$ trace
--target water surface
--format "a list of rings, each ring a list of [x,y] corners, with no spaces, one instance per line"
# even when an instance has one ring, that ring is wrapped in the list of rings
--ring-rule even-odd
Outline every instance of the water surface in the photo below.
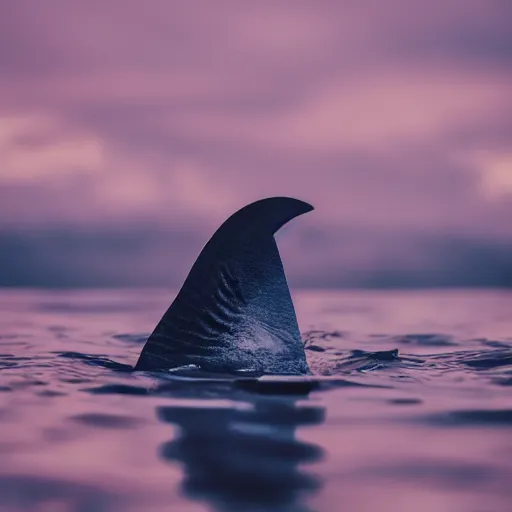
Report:
[[[347,510],[484,512],[510,510],[512,487],[512,293],[492,291],[398,292],[301,292],[293,293],[310,367],[317,378],[284,380],[205,375],[130,373],[145,340],[174,296],[163,290],[53,291],[4,290],[0,292],[0,511],[294,511],[326,512]]]

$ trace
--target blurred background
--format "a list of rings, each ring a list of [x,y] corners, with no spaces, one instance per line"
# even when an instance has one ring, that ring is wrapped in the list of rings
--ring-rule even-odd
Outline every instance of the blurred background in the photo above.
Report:
[[[226,217],[247,203],[266,196],[283,195],[298,197],[315,205],[316,211],[293,222],[278,240],[291,286],[321,288],[512,287],[512,3],[508,0],[267,1],[71,0],[0,1],[0,286],[52,287],[179,286],[204,243]]]

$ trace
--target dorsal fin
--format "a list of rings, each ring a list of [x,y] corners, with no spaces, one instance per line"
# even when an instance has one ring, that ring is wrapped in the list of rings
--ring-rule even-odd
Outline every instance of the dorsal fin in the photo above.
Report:
[[[244,207],[225,221],[205,246],[197,259],[176,298],[152,333],[142,351],[135,370],[149,370],[168,369],[193,364],[209,371],[222,371],[253,370],[260,373],[305,374],[309,372],[294,310],[283,267],[274,237],[275,232],[294,217],[313,210],[312,206],[296,199],[280,197],[261,200]]]

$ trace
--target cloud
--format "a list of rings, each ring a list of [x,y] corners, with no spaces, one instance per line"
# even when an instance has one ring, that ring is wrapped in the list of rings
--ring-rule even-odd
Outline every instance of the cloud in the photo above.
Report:
[[[292,287],[335,288],[482,287],[512,287],[512,243],[466,237],[412,235],[408,233],[372,232],[347,228],[335,231],[305,230],[300,231],[292,227],[286,237],[278,237],[288,279]],[[179,288],[209,235],[199,231],[162,231],[151,226],[139,227],[125,231],[102,230],[81,231],[61,229],[42,232],[0,232],[0,286],[49,287],[65,288],[74,287],[150,286]]]
[[[18,182],[43,181],[49,177],[78,172],[95,172],[101,168],[102,160],[102,153],[101,142],[92,136],[82,133],[70,134],[51,119],[41,116],[15,116],[11,117],[0,117],[0,154],[2,154],[0,173],[0,182]]]
[[[484,151],[471,152],[463,156],[467,164],[476,170],[479,175],[480,187],[486,198],[490,200],[506,200],[512,193],[512,152],[499,152],[488,150]]]
[[[174,234],[189,231],[192,237],[205,238],[234,210],[263,196],[292,195],[314,203],[317,211],[290,228],[293,240],[282,244],[295,282],[311,285],[332,282],[366,286],[370,283],[497,283],[499,279],[480,269],[492,262],[499,275],[508,276],[506,257],[512,237],[512,191],[509,177],[512,130],[512,36],[508,26],[512,8],[502,0],[462,0],[341,2],[332,0],[287,3],[263,0],[254,6],[232,0],[185,2],[154,0],[143,8],[133,0],[109,0],[72,3],[56,0],[50,6],[23,0],[0,6],[0,212],[1,248],[18,283],[75,283],[79,265],[84,267],[83,282],[126,283],[161,282],[168,271]],[[124,248],[128,236],[139,259],[153,262],[151,272],[142,270],[135,279],[128,248],[118,252],[104,243],[105,238]],[[310,249],[300,240],[315,228],[321,234]],[[189,263],[196,254],[186,242],[178,256]],[[137,240],[152,247],[138,253]],[[457,253],[461,272],[450,258]],[[126,266],[108,263],[126,258]],[[74,258],[60,259],[70,250]],[[6,250],[18,255],[7,260]]]
[[[459,72],[453,73],[451,69],[439,67],[402,70],[387,67],[374,69],[371,74],[347,78],[342,75],[332,79],[321,89],[293,104],[266,115],[249,117],[244,113],[229,114],[219,111],[215,115],[205,112],[190,116],[182,126],[183,130],[210,138],[252,143],[261,147],[284,147],[298,152],[311,151],[326,151],[341,152],[345,150],[384,152],[397,146],[420,144],[426,140],[433,142],[452,136],[464,127],[473,126],[504,114],[503,109],[512,115],[512,106],[508,101],[512,83],[512,73],[486,74]]]

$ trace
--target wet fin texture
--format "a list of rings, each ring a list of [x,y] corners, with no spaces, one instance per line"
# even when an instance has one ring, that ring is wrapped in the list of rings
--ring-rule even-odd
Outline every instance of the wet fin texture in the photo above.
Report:
[[[195,365],[207,371],[230,372],[251,371],[263,374],[305,374],[309,373],[295,312],[274,235],[288,221],[313,209],[311,205],[293,198],[277,197],[261,200],[244,207],[225,221],[202,250],[177,296],[147,341],[134,370],[167,370],[188,365]]]

